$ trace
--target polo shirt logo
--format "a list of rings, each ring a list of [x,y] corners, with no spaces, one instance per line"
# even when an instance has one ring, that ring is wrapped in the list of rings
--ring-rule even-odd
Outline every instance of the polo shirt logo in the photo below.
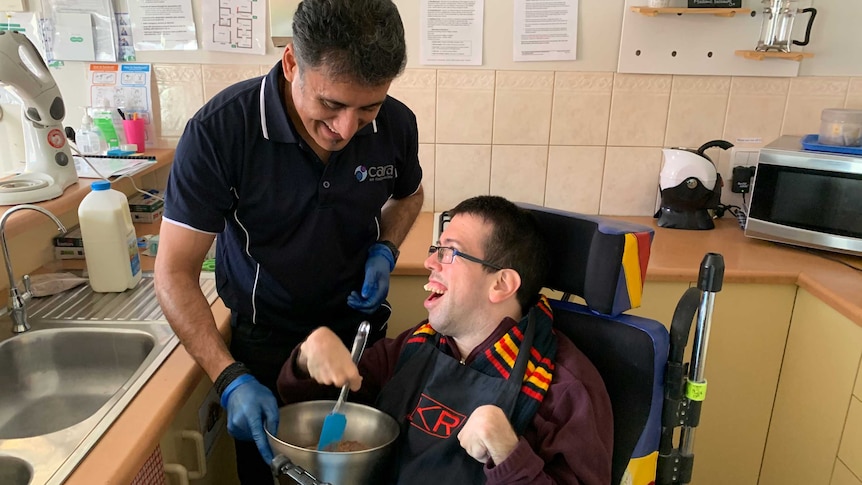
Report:
[[[354,174],[358,182],[363,182],[367,180],[373,182],[382,181],[392,179],[396,176],[395,166],[391,164],[389,165],[367,167],[363,165],[358,166],[354,171]]]
[[[443,439],[449,438],[463,423],[466,416],[436,401],[423,393],[420,398],[415,408],[409,417],[409,421],[411,425],[432,436]]]

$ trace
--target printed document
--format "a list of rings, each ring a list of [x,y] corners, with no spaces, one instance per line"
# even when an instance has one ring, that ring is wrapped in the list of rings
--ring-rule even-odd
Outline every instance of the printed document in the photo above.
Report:
[[[484,0],[422,0],[420,19],[420,65],[482,65]]]
[[[515,0],[513,39],[514,46],[513,61],[549,61],[576,60],[578,9],[578,0]]]
[[[195,25],[192,14],[192,6],[190,0],[135,0],[129,2],[129,13],[135,51],[154,50],[197,50],[197,45]]]
[[[266,2],[249,0],[202,0],[203,45],[206,50],[231,52],[241,54],[253,54],[264,55],[266,51]]]

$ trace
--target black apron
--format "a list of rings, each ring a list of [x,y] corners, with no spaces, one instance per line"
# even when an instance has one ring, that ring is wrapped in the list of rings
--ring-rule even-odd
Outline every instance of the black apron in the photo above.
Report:
[[[436,348],[439,333],[433,341],[422,345],[396,372],[380,393],[376,407],[394,417],[400,426],[400,435],[397,444],[395,465],[392,482],[413,485],[441,485],[441,479],[448,484],[485,484],[484,465],[469,455],[460,445],[457,436],[463,425],[476,408],[490,404],[500,407],[510,420],[521,388],[530,353],[520,350],[509,379],[489,376],[464,365]],[[531,349],[535,330],[533,318],[530,314],[526,334],[520,349]]]

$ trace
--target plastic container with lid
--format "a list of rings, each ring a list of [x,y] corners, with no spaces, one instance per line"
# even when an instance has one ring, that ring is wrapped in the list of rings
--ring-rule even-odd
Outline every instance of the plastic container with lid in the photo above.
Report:
[[[823,109],[821,116],[821,122],[818,140],[819,144],[843,146],[862,146],[862,110],[858,109]]]
[[[122,193],[112,189],[109,181],[96,181],[91,184],[92,191],[83,199],[78,209],[78,214],[90,284],[95,292],[121,292],[135,287],[142,278],[141,264],[135,230],[132,222],[127,197]]]

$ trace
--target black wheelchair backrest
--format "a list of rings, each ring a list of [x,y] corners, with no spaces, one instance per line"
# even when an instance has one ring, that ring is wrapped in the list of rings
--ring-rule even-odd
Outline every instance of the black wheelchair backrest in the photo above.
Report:
[[[619,484],[627,469],[635,475],[639,466],[654,471],[661,430],[661,416],[664,368],[667,358],[669,341],[667,329],[660,322],[621,313],[640,305],[650,248],[654,230],[650,227],[618,221],[603,217],[580,214],[520,203],[520,207],[530,210],[537,220],[549,245],[550,271],[546,288],[582,297],[587,305],[551,299],[556,328],[570,339],[591,361],[603,378],[612,403],[614,419],[614,447],[612,469],[612,484]]]

